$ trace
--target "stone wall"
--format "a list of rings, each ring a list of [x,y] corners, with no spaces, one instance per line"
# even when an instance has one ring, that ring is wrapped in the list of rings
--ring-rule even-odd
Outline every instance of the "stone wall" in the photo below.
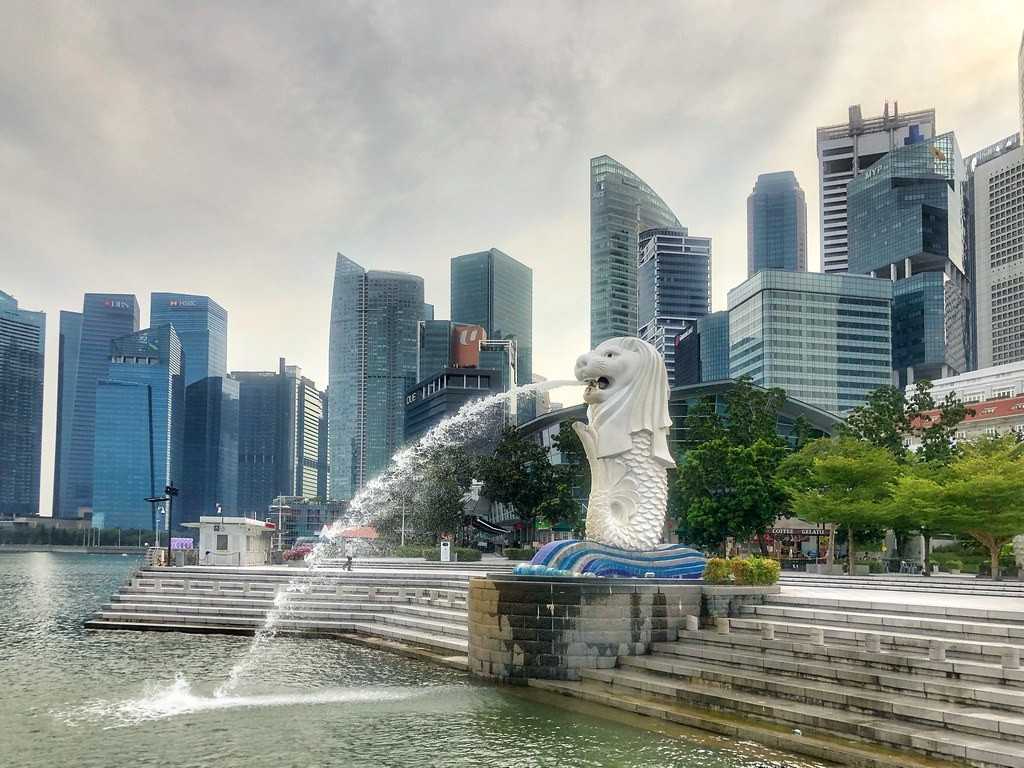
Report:
[[[576,680],[581,668],[614,668],[618,655],[637,655],[649,652],[651,643],[675,640],[686,616],[698,616],[701,611],[701,585],[649,580],[586,580],[511,576],[471,579],[468,596],[469,628],[469,670],[478,676],[507,681],[523,681],[527,678]]]
[[[704,625],[712,624],[714,619],[740,616],[742,605],[760,605],[765,603],[765,594],[777,594],[781,591],[779,585],[763,586],[749,586],[705,585],[702,590],[702,601],[701,620]]]

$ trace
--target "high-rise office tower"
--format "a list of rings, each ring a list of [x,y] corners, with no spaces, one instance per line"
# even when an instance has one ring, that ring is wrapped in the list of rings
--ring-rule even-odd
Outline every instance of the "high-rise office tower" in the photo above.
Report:
[[[765,270],[758,273],[728,293],[729,362],[731,379],[749,376],[755,385],[784,388],[788,396],[839,415],[863,404],[871,391],[892,382],[891,365],[893,325],[891,315],[893,283],[859,276]]]
[[[111,354],[111,342],[115,339],[131,334],[139,329],[139,307],[134,294],[101,294],[87,293],[84,297],[81,330],[74,376],[74,399],[73,412],[70,417],[70,436],[62,430],[62,465],[60,469],[59,517],[76,518],[93,508],[93,480],[96,418],[96,395],[98,382],[107,377]],[[68,424],[68,417],[62,413],[64,427]],[[66,369],[62,367],[59,372],[62,376]]]
[[[1023,32],[1018,52],[1018,97],[1020,124],[1020,134],[1024,138],[1024,34]]]
[[[316,497],[318,492],[320,461],[319,456],[323,393],[317,389],[314,382],[301,375],[300,367],[287,365],[282,357],[277,372],[232,372],[231,377],[239,381],[238,494],[239,513],[264,516],[275,496]]]
[[[45,348],[45,313],[19,309],[17,299],[0,290],[0,516],[35,515],[39,513],[40,470],[42,437],[43,383]]]
[[[350,500],[367,481],[384,469],[404,440],[405,393],[416,384],[418,325],[429,307],[423,302],[423,278],[411,274],[365,269],[338,253],[333,290],[329,350],[329,424],[330,497],[335,500]]]
[[[155,327],[167,323],[172,324],[180,340],[185,356],[186,386],[208,377],[223,377],[227,370],[227,312],[218,304],[208,297],[188,294],[155,292],[151,294],[150,315],[150,326]]]
[[[966,210],[966,238],[965,267],[972,286],[974,299],[973,348],[976,358],[970,368],[983,368],[1024,360],[1024,204],[1024,153],[1019,134],[1014,134],[965,159],[966,175],[964,202]]]
[[[847,272],[849,250],[847,202],[847,185],[856,176],[869,168],[892,149],[935,137],[935,110],[928,110],[899,114],[896,103],[892,115],[887,102],[882,117],[862,118],[860,105],[849,106],[849,117],[847,123],[817,128],[817,150],[819,169],[819,198],[821,218],[821,237],[822,271],[828,273]]]
[[[154,507],[144,498],[162,495],[167,483],[181,479],[184,431],[184,380],[181,344],[172,325],[161,325],[112,340],[109,347],[109,365],[106,375],[97,382],[95,397],[95,439],[92,526],[98,528],[148,528],[165,523],[154,519]],[[180,521],[176,518],[171,524],[176,528]]]
[[[182,475],[178,482],[181,497],[175,508],[177,522],[197,522],[200,515],[214,515],[219,506],[224,515],[238,515],[239,423],[239,381],[227,376],[211,376],[187,385],[185,393],[184,463]],[[180,507],[180,519],[176,514]]]
[[[636,335],[638,330],[637,309],[637,249],[639,232],[655,228],[677,228],[682,225],[666,204],[639,176],[607,155],[590,159],[591,340],[592,348],[609,338]]]
[[[318,469],[316,497],[325,502],[328,498],[330,470],[328,438],[329,408],[329,393],[325,389],[321,394],[321,413],[319,425],[318,446],[318,458],[319,464]]]
[[[970,288],[964,265],[963,163],[954,134],[946,133],[934,138],[896,148],[849,184],[849,272],[893,281],[892,364],[900,387],[918,380],[944,378],[967,370],[970,356]]]
[[[670,381],[674,381],[675,362],[674,339],[688,323],[708,314],[711,309],[711,265],[712,245],[711,238],[691,236],[686,228],[661,228],[642,231],[638,238],[638,335],[656,348],[664,360]]]
[[[62,469],[67,466],[74,411],[78,357],[82,328],[83,313],[61,310],[59,320],[58,380],[53,492],[52,497],[52,517],[60,517],[60,492],[63,486],[61,477]]]
[[[684,386],[707,382],[726,380],[730,377],[729,318],[729,311],[718,311],[687,323],[674,340],[674,376],[671,380],[674,386]]]
[[[763,269],[770,269],[807,272],[807,245],[806,200],[793,171],[783,171],[772,173],[760,174],[747,201],[747,253],[748,277]]]

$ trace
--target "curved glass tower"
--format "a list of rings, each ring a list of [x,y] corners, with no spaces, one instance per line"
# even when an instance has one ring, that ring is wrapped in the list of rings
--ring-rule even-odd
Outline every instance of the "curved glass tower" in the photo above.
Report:
[[[329,485],[330,497],[335,500],[349,500],[373,476],[384,469],[404,440],[405,393],[417,383],[417,344],[419,323],[426,315],[422,277],[400,272],[367,270],[338,253],[333,291],[329,351],[328,447],[331,470]]]
[[[592,348],[608,338],[636,335],[638,330],[637,289],[638,235],[646,229],[682,227],[675,215],[656,193],[636,174],[607,155],[591,158],[591,342]]]

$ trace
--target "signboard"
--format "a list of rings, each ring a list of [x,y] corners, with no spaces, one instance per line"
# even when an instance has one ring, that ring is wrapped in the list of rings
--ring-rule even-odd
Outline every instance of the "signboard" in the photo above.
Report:
[[[482,342],[486,340],[486,332],[480,325],[454,324],[452,332],[452,362],[455,367],[464,368],[475,368],[479,366],[480,348]]]

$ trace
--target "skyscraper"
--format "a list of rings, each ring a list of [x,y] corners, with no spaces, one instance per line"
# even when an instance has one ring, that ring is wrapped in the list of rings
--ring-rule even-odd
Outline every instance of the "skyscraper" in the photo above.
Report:
[[[790,170],[772,173],[760,174],[747,201],[747,251],[748,277],[763,269],[774,269],[792,271],[807,271],[807,234],[805,198],[794,173]]]
[[[52,510],[52,516],[60,517],[60,492],[63,486],[61,475],[63,468],[67,465],[72,427],[76,389],[76,378],[83,317],[82,313],[61,310],[60,314],[58,362],[58,384]]]
[[[647,229],[681,227],[680,222],[658,195],[636,174],[607,155],[591,158],[590,167],[591,339],[591,346],[595,347],[608,338],[636,335],[638,330],[637,309],[637,250],[639,233]]]
[[[673,386],[685,386],[705,382],[713,382],[730,378],[729,311],[719,311],[707,315],[687,324],[675,338],[675,368]]]
[[[184,427],[184,391],[183,358],[180,342],[171,324],[140,331],[112,340],[109,347],[109,366],[106,376],[97,382],[95,397],[95,439],[92,526],[99,528],[148,528],[154,526],[154,509],[144,498],[160,495],[167,484],[179,478],[182,470]]]
[[[417,276],[398,272],[367,270],[338,253],[333,289],[329,354],[329,424],[330,495],[333,500],[349,500],[371,478],[384,469],[404,440],[404,404],[406,391],[416,384],[418,325],[428,310],[423,300],[423,279]]]
[[[532,383],[533,274],[531,269],[496,248],[492,248],[486,251],[468,254],[452,258],[450,275],[451,285],[451,319],[458,323],[479,325],[485,330],[488,340],[515,339],[517,346],[517,385]]]
[[[934,138],[896,148],[849,184],[849,272],[893,281],[892,363],[902,387],[918,380],[944,378],[967,370],[970,357],[970,290],[964,263],[963,163],[954,134],[946,133]]]
[[[42,436],[43,384],[45,348],[45,313],[18,309],[17,299],[0,290],[0,516],[39,514],[40,471]]]
[[[982,368],[1024,360],[1024,245],[1024,153],[1019,134],[1014,134],[966,158],[965,204],[967,215],[965,269],[972,285],[974,300],[973,346],[976,357],[971,368]]]
[[[219,504],[223,514],[234,515],[238,514],[239,426],[239,381],[227,376],[210,376],[188,385],[185,394],[185,424],[183,473],[177,484],[181,490],[179,503],[181,516],[175,522],[198,522],[199,515],[213,515]]]
[[[866,277],[764,270],[728,292],[730,378],[749,376],[754,383],[764,387],[782,387],[791,397],[840,415],[863,403],[871,390],[891,383],[892,325],[891,314],[893,283]]]
[[[180,340],[185,356],[185,368],[186,386],[208,377],[223,377],[227,370],[227,312],[210,297],[176,293],[163,293],[155,292],[151,294],[150,315],[150,326],[155,327],[167,323],[172,324]]]
[[[819,167],[819,198],[821,217],[821,237],[822,271],[828,273],[847,272],[849,250],[847,221],[847,185],[856,176],[869,168],[894,148],[935,137],[935,112],[931,109],[899,115],[896,103],[891,116],[887,102],[882,116],[864,119],[859,105],[849,106],[849,117],[846,123],[817,128],[817,151]]]
[[[663,228],[641,231],[638,241],[639,258],[638,271],[638,336],[653,345],[664,359],[670,382],[674,380],[675,362],[674,339],[688,323],[708,314],[711,309],[711,238],[691,236],[686,228]]]
[[[323,393],[318,390],[313,381],[303,376],[299,367],[287,365],[282,357],[277,371],[232,372],[231,377],[239,381],[238,492],[238,512],[247,515],[264,515],[275,496],[315,497],[318,493],[320,462],[319,456]]]
[[[93,481],[96,416],[96,395],[98,382],[106,378],[110,363],[111,341],[139,330],[139,308],[134,294],[98,294],[88,293],[84,295],[81,332],[74,381],[75,392],[70,434],[61,435],[63,460],[60,473],[60,517],[71,518],[79,517],[93,508]],[[68,443],[66,453],[63,444],[66,439]],[[62,421],[66,425],[68,421],[66,417]]]

